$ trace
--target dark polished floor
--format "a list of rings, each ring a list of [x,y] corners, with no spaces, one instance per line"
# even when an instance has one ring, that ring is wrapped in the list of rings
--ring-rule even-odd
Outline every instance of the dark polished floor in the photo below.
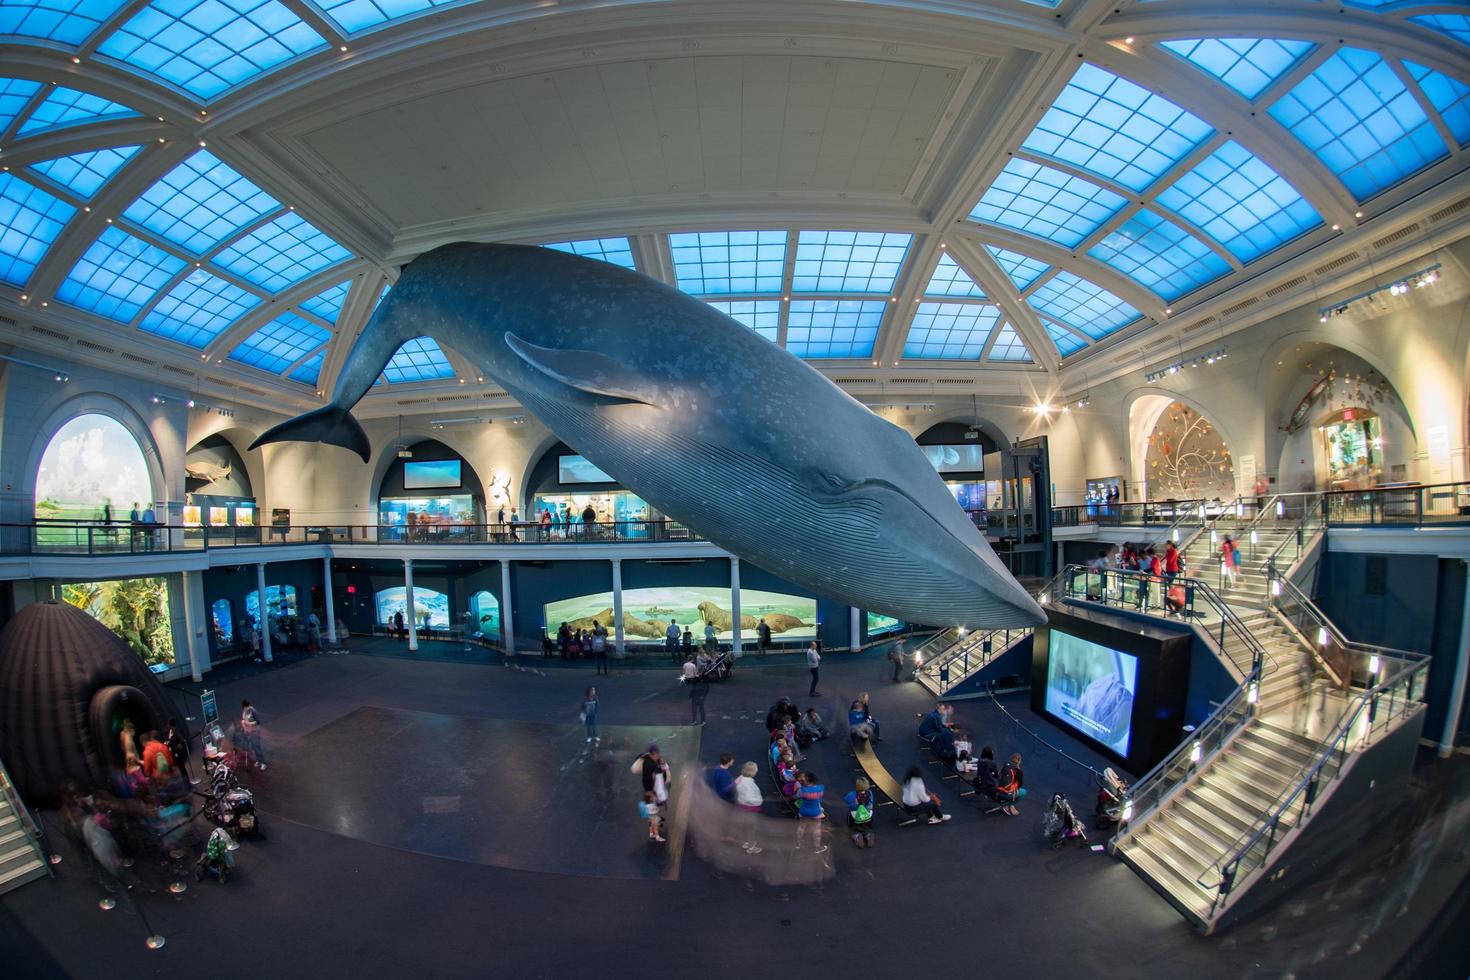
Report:
[[[314,976],[745,977],[805,958],[811,971],[837,972],[857,950],[865,976],[974,975],[1165,977],[1377,977],[1394,975],[1404,957],[1457,948],[1454,929],[1419,940],[1465,880],[1468,760],[1425,766],[1400,814],[1416,828],[1411,846],[1392,847],[1404,827],[1363,827],[1363,845],[1329,868],[1306,874],[1277,915],[1256,917],[1214,937],[1199,937],[1128,868],[1085,846],[1048,851],[1038,839],[1039,800],[1017,817],[986,816],[931,769],[931,784],[955,815],[948,825],[896,828],[881,810],[877,848],[858,852],[834,826],[817,885],[770,885],[760,861],[791,861],[795,825],[776,808],[752,830],[764,852],[743,874],[689,841],[701,834],[683,803],[694,793],[680,781],[729,750],[741,760],[760,758],[765,707],[783,693],[806,705],[807,671],[798,665],[746,666],[707,694],[707,727],[689,728],[690,700],[670,671],[631,669],[600,678],[585,668],[423,661],[359,653],[235,670],[226,684],[212,677],[225,710],[248,696],[264,714],[270,770],[253,776],[269,839],[243,844],[235,880],[194,884],[181,896],[141,889],[136,904],[168,942],[164,950],[147,950],[143,922],[126,901],[111,913],[96,909],[99,892],[69,855],[57,880],[33,883],[0,899],[0,973],[22,976]],[[915,685],[887,683],[881,651],[825,658],[818,708],[829,720],[859,691],[868,690],[885,729],[879,755],[894,774],[923,759],[912,737],[916,714],[932,704]],[[1063,790],[1084,813],[1092,808],[1087,775],[1039,747],[987,701],[960,704],[959,717],[980,743],[1023,752],[1033,798]],[[627,766],[651,736],[660,740],[676,771],[670,844],[650,845],[636,813],[637,785]],[[817,743],[805,764],[827,783],[827,809],[836,818],[854,773],[841,740]],[[595,682],[601,695],[602,747],[589,753],[576,716],[583,688]],[[1103,761],[1028,711],[1020,694],[1005,701],[1027,724],[1086,762]],[[1403,966],[1401,976],[1465,975],[1461,963],[1430,957]]]

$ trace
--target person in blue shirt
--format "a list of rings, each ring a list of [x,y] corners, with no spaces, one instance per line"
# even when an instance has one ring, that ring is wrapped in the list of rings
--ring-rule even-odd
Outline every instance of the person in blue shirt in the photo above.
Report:
[[[821,805],[824,788],[814,773],[803,771],[798,776],[799,789],[798,796],[800,801],[798,811],[797,841],[796,848],[801,850],[803,838],[809,833],[812,838],[813,853],[820,854],[828,850],[827,846],[821,843],[821,821],[826,818]]]
[[[871,848],[875,841],[873,830],[873,813],[877,802],[868,781],[860,776],[855,782],[855,789],[846,794],[844,801],[849,809],[849,820],[853,842],[860,848]]]
[[[725,753],[720,756],[719,766],[708,769],[706,776],[708,784],[721,799],[731,800],[735,778],[732,768],[735,758],[732,754]]]
[[[597,725],[597,712],[599,703],[595,687],[589,687],[586,691],[580,715],[586,730],[586,743],[592,743],[600,742]]]
[[[919,727],[919,737],[933,744],[945,726],[944,705],[937,705],[935,709],[924,717]]]

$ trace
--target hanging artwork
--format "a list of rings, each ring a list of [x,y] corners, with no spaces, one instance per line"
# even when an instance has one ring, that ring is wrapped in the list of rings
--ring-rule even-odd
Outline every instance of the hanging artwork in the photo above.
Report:
[[[1229,451],[1218,431],[1209,420],[1187,405],[1172,401],[1159,418],[1150,434],[1147,454],[1148,494],[1153,499],[1189,499],[1194,498],[1230,500],[1234,497],[1234,479]]]

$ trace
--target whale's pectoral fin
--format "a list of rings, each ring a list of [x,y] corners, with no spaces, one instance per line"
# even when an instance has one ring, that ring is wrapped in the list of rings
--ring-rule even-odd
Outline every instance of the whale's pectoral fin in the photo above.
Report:
[[[553,349],[534,345],[507,332],[504,337],[510,349],[528,365],[540,373],[561,383],[611,403],[646,404],[656,406],[660,404],[657,387],[649,382],[647,376],[600,352],[580,349]]]

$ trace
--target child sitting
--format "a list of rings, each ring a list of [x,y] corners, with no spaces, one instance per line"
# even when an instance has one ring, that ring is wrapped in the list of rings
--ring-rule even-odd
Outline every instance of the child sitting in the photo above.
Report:
[[[784,752],[777,764],[777,778],[782,795],[788,799],[794,798],[797,791],[798,772],[794,759],[789,750]]]
[[[962,775],[969,775],[978,771],[978,763],[971,758],[968,748],[960,752],[955,763],[955,767],[957,772]]]
[[[660,808],[654,793],[650,791],[644,794],[644,798],[639,807],[640,815],[647,820],[649,840],[657,842],[666,842],[666,838],[661,834],[663,820],[660,814]]]

